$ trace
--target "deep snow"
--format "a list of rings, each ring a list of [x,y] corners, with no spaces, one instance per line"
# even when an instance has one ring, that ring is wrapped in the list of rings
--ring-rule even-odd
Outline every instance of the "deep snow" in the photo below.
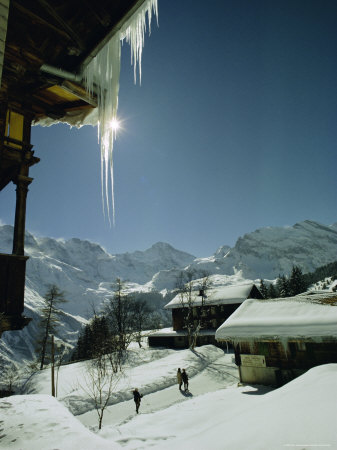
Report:
[[[83,363],[63,366],[60,381],[60,396],[58,401],[41,392],[47,392],[49,388],[49,369],[39,373],[31,382],[30,389],[39,395],[19,395],[0,400],[0,447],[5,449],[26,450],[37,448],[48,450],[78,448],[83,450],[113,448],[142,449],[148,448],[165,449],[273,450],[285,448],[299,448],[308,450],[317,447],[337,449],[336,421],[337,375],[337,363],[317,367],[279,389],[275,389],[259,386],[238,386],[238,374],[232,355],[212,346],[207,346],[191,350],[169,350],[133,349],[124,380],[118,388],[121,392],[115,404],[109,406],[104,415],[102,431],[97,431],[97,414],[91,410],[74,418],[61,403],[67,404],[67,398],[72,395],[71,386],[75,384]],[[175,375],[177,367],[185,367],[190,375],[190,394],[179,393]],[[136,415],[130,390],[136,385],[144,395],[140,409],[140,415]],[[85,394],[79,389],[76,393],[78,399]],[[72,405],[76,413],[76,402]]]

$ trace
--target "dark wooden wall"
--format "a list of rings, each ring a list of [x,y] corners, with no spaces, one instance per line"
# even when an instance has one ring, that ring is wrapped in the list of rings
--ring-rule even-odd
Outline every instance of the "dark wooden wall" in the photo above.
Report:
[[[337,363],[337,342],[311,342],[297,340],[299,341],[290,341],[285,348],[279,341],[265,342],[257,342],[250,345],[247,343],[241,343],[235,347],[235,351],[236,355],[241,354],[247,354],[264,355],[266,360],[267,367],[276,367],[282,369],[300,369],[307,370],[318,365],[333,363]]]
[[[233,304],[229,305],[219,305],[199,307],[193,307],[193,315],[196,321],[200,316],[202,319],[202,329],[212,329],[216,330],[241,304]],[[172,318],[173,330],[177,331],[184,329],[184,318],[186,313],[186,309],[182,308],[176,308],[172,310]]]

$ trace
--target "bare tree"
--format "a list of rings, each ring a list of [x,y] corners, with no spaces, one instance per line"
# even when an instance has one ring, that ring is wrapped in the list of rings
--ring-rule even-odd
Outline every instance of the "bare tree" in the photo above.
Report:
[[[193,320],[193,309],[195,301],[194,283],[193,279],[194,275],[194,271],[181,271],[177,278],[176,287],[178,291],[179,300],[182,308],[183,322],[183,327],[187,333],[188,345],[191,349],[193,340],[194,323]]]
[[[39,325],[40,329],[40,337],[37,343],[37,349],[38,357],[40,364],[40,371],[44,367],[47,354],[47,349],[49,337],[54,334],[59,323],[59,315],[62,311],[57,307],[62,303],[64,303],[68,300],[65,300],[63,292],[59,290],[57,286],[52,285],[48,290],[44,298],[44,305],[41,311],[42,315],[41,320]]]
[[[203,277],[198,285],[199,289],[200,306],[194,309],[194,322],[193,320],[194,328],[191,348],[195,348],[197,343],[197,339],[200,333],[200,330],[206,326],[206,320],[209,310],[206,304],[207,294],[209,288],[211,284],[209,274],[204,273]]]
[[[1,379],[2,384],[5,388],[6,395],[10,395],[14,394],[16,388],[20,378],[20,374],[17,368],[13,365],[11,365],[6,367],[6,368],[2,370]]]
[[[109,299],[109,301],[105,308],[104,312],[108,320],[111,333],[115,336],[116,341],[115,343],[117,348],[122,354],[127,349],[133,338],[134,316],[131,296],[124,291],[124,284],[118,277],[113,286],[115,291],[113,297]]]
[[[118,383],[121,375],[112,369],[109,359],[106,355],[100,355],[99,357],[86,363],[86,370],[83,378],[84,382],[81,386],[88,396],[93,400],[98,417],[98,425],[99,431],[102,427],[103,417],[105,410]]]
[[[137,299],[132,302],[132,307],[133,323],[132,328],[133,336],[141,349],[142,345],[141,342],[142,338],[143,333],[147,327],[151,324],[151,316],[153,311],[145,300]]]
[[[189,347],[193,349],[196,345],[200,331],[204,326],[204,319],[207,313],[206,301],[207,295],[207,291],[210,286],[210,278],[208,274],[204,273],[202,279],[193,280],[195,273],[192,271],[181,272],[178,278],[176,284],[183,315],[183,327],[187,333],[188,343]]]

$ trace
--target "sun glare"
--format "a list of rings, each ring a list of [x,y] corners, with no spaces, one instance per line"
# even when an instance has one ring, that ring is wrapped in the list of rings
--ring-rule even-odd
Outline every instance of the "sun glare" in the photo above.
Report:
[[[110,126],[115,133],[120,127],[120,122],[115,118],[110,121]]]

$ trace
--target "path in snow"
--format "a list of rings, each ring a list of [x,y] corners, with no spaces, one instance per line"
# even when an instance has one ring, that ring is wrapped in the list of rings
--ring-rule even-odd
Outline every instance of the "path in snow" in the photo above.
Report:
[[[239,380],[238,370],[234,362],[233,354],[225,354],[209,365],[197,375],[189,379],[189,395],[179,391],[177,384],[144,396],[141,403],[140,414],[152,413],[164,409],[176,403],[188,400],[200,395],[237,384]],[[135,405],[133,400],[129,400],[107,407],[104,413],[103,422],[103,428],[109,425],[118,426],[128,422],[136,415],[135,410]],[[97,427],[97,412],[93,410],[76,417],[86,426],[91,427]]]

